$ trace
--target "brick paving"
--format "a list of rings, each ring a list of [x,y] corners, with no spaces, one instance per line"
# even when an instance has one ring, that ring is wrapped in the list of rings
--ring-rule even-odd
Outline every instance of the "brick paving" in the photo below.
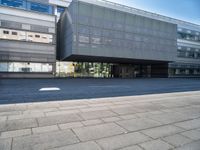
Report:
[[[185,92],[147,95],[92,99],[45,102],[0,105],[0,150],[162,150],[200,150],[200,91],[194,91],[190,92]]]

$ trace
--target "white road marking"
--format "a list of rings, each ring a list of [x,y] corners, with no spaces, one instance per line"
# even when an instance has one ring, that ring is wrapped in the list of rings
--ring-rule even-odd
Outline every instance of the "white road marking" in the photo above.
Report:
[[[42,88],[38,90],[40,91],[59,91],[60,89],[61,88],[53,87],[45,87],[47,88]]]

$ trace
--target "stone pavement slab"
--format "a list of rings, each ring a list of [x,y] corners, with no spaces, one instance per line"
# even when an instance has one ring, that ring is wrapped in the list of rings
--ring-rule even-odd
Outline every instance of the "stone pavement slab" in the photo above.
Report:
[[[150,138],[138,132],[133,132],[135,133],[131,133],[119,135],[106,138],[105,138],[98,140],[97,141],[97,142],[103,149],[108,150],[113,150],[129,146],[144,142],[149,140]]]
[[[105,110],[101,111],[103,110],[99,111],[85,112],[79,114],[83,117],[83,118],[87,120],[88,119],[94,119],[108,117],[110,117],[118,115],[110,111]]]
[[[24,129],[33,127],[37,127],[38,125],[36,119],[21,119],[23,120],[19,119],[21,120],[13,120],[1,121],[0,124],[0,131],[3,131],[16,130]]]
[[[124,133],[126,132],[125,130],[116,124],[112,123],[106,123],[108,124],[103,124],[99,125],[91,126],[81,128],[73,129],[73,130],[78,137],[81,141],[86,141],[98,139],[111,136]]]
[[[174,149],[175,150],[199,150],[200,148],[200,140],[198,141],[196,141],[189,144],[187,144],[178,148]]]
[[[149,136],[155,139],[162,137],[163,137],[177,133],[181,132],[184,130],[175,126],[169,125],[165,125],[167,126],[162,126],[149,129],[142,131],[140,132],[144,133],[144,134]]]
[[[53,148],[60,146],[63,146],[76,143],[79,142],[79,141],[73,132],[69,130],[64,130],[62,131],[53,132],[42,134],[38,134],[26,136],[19,137],[13,138],[13,150],[41,150]]]
[[[102,150],[95,142],[91,141],[88,142],[82,143],[80,143],[76,144],[63,147],[52,149],[50,150]]]
[[[0,150],[11,150],[11,143],[12,139],[11,138],[9,139],[0,139]]]
[[[83,120],[81,117],[75,114],[66,114],[68,115],[63,115],[51,116],[38,118],[39,127],[40,126],[46,126],[58,124],[65,123],[74,122]]]
[[[176,135],[173,135],[163,138],[163,140],[172,145],[176,147],[183,146],[184,145],[192,142],[192,140],[184,136],[179,134],[174,134]]]
[[[177,126],[183,128],[187,130],[193,129],[200,128],[200,118],[196,119],[191,120],[178,123],[174,124]]]
[[[1,132],[0,139],[1,141],[1,138],[7,138],[20,136],[29,135],[31,134],[31,129],[21,129],[23,130],[19,130],[9,131]]]
[[[159,139],[157,140],[150,141],[139,145],[142,147],[146,150],[162,150],[160,149],[165,150],[169,150],[173,148],[174,147],[165,142]]]
[[[118,150],[143,150],[143,149],[136,145],[132,145],[134,146],[131,146],[120,149]]]
[[[136,118],[138,119],[134,119],[128,120],[118,121],[117,124],[118,124],[124,128],[130,131],[136,131],[140,130],[154,127],[159,126],[162,124],[158,122],[147,118]]]
[[[182,132],[181,135],[183,135],[193,140],[200,140],[200,131],[198,130],[188,130],[190,131]]]

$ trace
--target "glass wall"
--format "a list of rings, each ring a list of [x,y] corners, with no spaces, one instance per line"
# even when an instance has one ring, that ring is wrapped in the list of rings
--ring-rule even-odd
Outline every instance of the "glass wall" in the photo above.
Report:
[[[24,0],[0,0],[0,4],[6,6],[13,7],[22,8],[20,9],[25,9],[38,12],[50,14],[53,14],[53,6],[45,4],[38,3],[30,1]]]
[[[178,32],[178,38],[181,39],[193,41],[198,42],[200,42],[200,35],[197,35],[190,33]]]
[[[56,75],[59,77],[91,77],[102,78],[106,78],[111,77],[111,68],[112,64],[105,63],[87,62],[57,62],[56,67],[57,68]]]
[[[200,74],[200,65],[196,64],[170,64],[169,67],[169,75],[172,76],[199,76]]]
[[[177,55],[178,57],[185,58],[200,59],[200,49],[198,49],[187,47],[179,46],[177,52],[178,52]]]
[[[25,8],[26,6],[26,0],[0,0],[2,6],[3,5],[12,7]]]
[[[0,62],[0,72],[52,72],[52,64],[42,63],[35,63],[19,62]]]

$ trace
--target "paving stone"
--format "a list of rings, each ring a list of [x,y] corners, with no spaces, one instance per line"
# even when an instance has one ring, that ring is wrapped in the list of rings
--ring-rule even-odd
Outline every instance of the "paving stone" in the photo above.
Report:
[[[8,120],[11,120],[22,119],[35,118],[40,117],[44,117],[44,113],[42,112],[36,112],[38,113],[24,114],[16,115],[12,115],[8,116]]]
[[[32,128],[33,134],[43,133],[48,132],[54,131],[58,131],[59,129],[57,125],[53,125],[51,126],[46,126],[34,128]]]
[[[82,112],[86,112],[99,111],[104,111],[102,110],[106,111],[104,110],[109,110],[109,108],[104,106],[102,107],[97,107],[87,108],[83,108],[79,110]]]
[[[94,120],[90,120],[82,121],[83,124],[87,126],[90,125],[94,125],[103,123],[103,121],[99,119],[92,119]]]
[[[137,118],[137,115],[135,114],[130,114],[128,115],[120,115],[119,117],[126,120],[129,119],[133,119]]]
[[[134,145],[132,146],[131,146],[120,149],[118,150],[142,150],[142,148],[138,147],[140,146]]]
[[[5,121],[7,120],[7,116],[0,116],[0,122]]]
[[[11,143],[12,139],[11,138],[9,139],[0,139],[0,150],[11,150]]]
[[[196,130],[189,130],[191,131],[182,132],[181,135],[183,135],[193,140],[200,140],[200,131]]]
[[[78,110],[68,110],[62,111],[64,110],[60,111],[62,110],[58,111],[56,111],[48,112],[44,113],[47,115],[45,116],[53,116],[60,115],[69,114],[73,114],[74,113],[75,114],[81,112]]]
[[[102,118],[116,116],[116,114],[110,111],[104,110],[106,111],[96,111],[88,112],[84,112],[80,114],[83,118],[87,120],[88,119],[93,119]]]
[[[173,150],[200,150],[200,140],[198,141],[197,141],[187,144]]]
[[[61,124],[57,125],[62,129],[66,129],[73,128],[81,127],[84,125],[80,122],[71,122],[69,123]]]
[[[0,123],[0,131],[4,131],[15,130],[23,129],[27,128],[36,127],[38,126],[36,120],[34,119],[24,119],[22,120],[9,120],[1,122]]]
[[[0,116],[6,116],[13,115],[17,115],[21,114],[21,111],[16,111],[10,110],[12,111],[0,112]]]
[[[165,142],[159,139],[157,140],[155,140],[147,142],[140,144],[140,146],[144,148],[146,150],[162,150],[160,149],[164,150],[168,150],[173,148],[174,147]]]
[[[144,134],[149,136],[155,139],[160,137],[164,137],[166,136],[175,134],[180,132],[183,131],[182,129],[175,126],[170,125],[164,126],[148,129],[140,132],[144,133]]]
[[[130,104],[129,107],[116,108],[112,109],[112,111],[120,115],[130,114],[134,114],[141,111],[141,110],[134,107],[130,107]]]
[[[73,144],[79,142],[79,141],[73,133],[72,131],[68,130],[64,130],[62,131],[50,132],[42,134],[36,134],[28,136],[19,137],[13,138],[13,143],[12,145],[13,149],[11,150],[42,150],[47,149],[64,146],[71,144]]]
[[[111,137],[105,138],[98,140],[97,141],[98,144],[104,149],[108,150],[112,150],[121,148],[129,146],[140,143],[144,142],[150,139],[150,138],[140,133],[136,132],[132,133],[131,133],[119,135]]]
[[[73,110],[77,109],[86,108],[90,108],[86,105],[81,105],[79,106],[71,106],[59,107],[59,110],[70,110],[75,109]]]
[[[124,128],[130,131],[136,131],[140,130],[154,127],[162,125],[160,123],[150,119],[146,118],[136,118],[138,119],[134,119],[128,120],[118,121],[117,124],[118,124]]]
[[[102,118],[103,121],[106,122],[113,122],[121,120],[121,118],[117,117],[110,117],[106,118]]]
[[[174,124],[177,126],[183,128],[187,130],[198,128],[200,128],[200,119],[193,119],[195,120],[191,120],[178,123]]]
[[[148,117],[153,119],[154,120],[158,121],[164,124],[168,124],[182,121],[190,119],[188,117],[179,113],[171,112],[170,113],[166,113],[155,115],[148,116]]]
[[[181,146],[188,143],[192,142],[192,140],[184,136],[178,134],[174,134],[176,135],[173,135],[163,138],[163,140],[172,145],[176,147]]]
[[[89,126],[81,128],[73,129],[74,131],[81,141],[85,141],[97,139],[101,138],[115,135],[124,133],[125,131],[124,129],[117,125],[113,123],[108,123],[106,124],[97,125],[93,126]]]
[[[63,147],[52,149],[50,150],[101,150],[101,149],[95,142],[91,141],[88,142],[75,144]]]
[[[21,130],[7,131],[1,133],[0,138],[4,138],[15,137],[19,136],[30,135],[31,133],[31,129],[23,129]]]
[[[50,116],[46,117],[38,118],[39,126],[45,126],[59,124],[72,122],[81,121],[82,119],[81,117],[75,114],[67,114],[69,115],[64,115]]]

